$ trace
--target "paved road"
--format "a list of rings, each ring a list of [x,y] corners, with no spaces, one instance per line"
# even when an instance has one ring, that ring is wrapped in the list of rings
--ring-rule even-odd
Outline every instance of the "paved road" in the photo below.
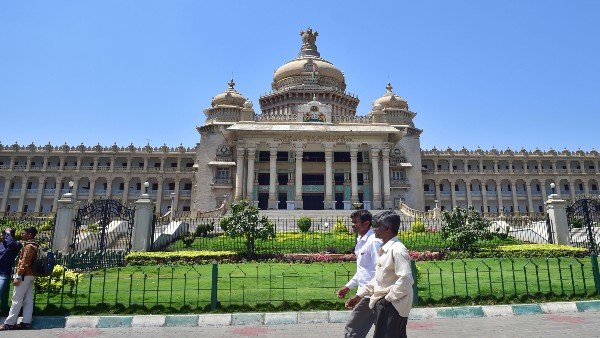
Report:
[[[600,314],[596,312],[587,312],[557,315],[532,315],[501,317],[447,319],[437,319],[409,321],[408,337],[492,337],[496,338],[505,337],[525,337],[529,338],[540,337],[600,337]],[[116,337],[175,337],[179,338],[194,337],[262,337],[267,338],[282,337],[305,338],[311,337],[324,338],[338,338],[343,336],[343,324],[298,324],[294,325],[262,326],[183,327],[92,329],[61,329],[2,332],[1,337],[70,338]]]

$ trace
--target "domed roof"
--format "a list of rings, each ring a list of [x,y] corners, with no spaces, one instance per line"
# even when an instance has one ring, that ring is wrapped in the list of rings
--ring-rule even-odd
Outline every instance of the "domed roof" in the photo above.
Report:
[[[273,89],[282,89],[289,86],[296,85],[300,85],[308,81],[312,81],[312,83],[329,86],[334,86],[345,91],[345,80],[343,72],[336,67],[330,62],[320,57],[316,44],[316,39],[319,33],[309,28],[307,30],[300,33],[303,44],[297,58],[287,62],[274,72],[273,85]],[[286,79],[290,80],[284,81]]]
[[[386,87],[386,92],[384,95],[373,102],[373,106],[379,104],[385,108],[391,108],[408,109],[408,102],[398,95],[394,94],[392,90],[393,88],[389,82]]]
[[[213,107],[220,105],[226,105],[239,107],[243,107],[243,106],[247,99],[234,89],[235,83],[232,79],[228,84],[228,89],[222,93],[218,94],[212,98],[211,105]]]

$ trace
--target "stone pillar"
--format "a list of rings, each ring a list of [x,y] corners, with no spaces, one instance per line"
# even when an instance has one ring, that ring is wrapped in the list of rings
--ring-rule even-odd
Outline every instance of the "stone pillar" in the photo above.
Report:
[[[124,179],[124,188],[122,198],[122,203],[126,205],[128,204],[128,200],[129,188],[130,180]],[[130,169],[130,166],[129,167]]]
[[[574,182],[570,180],[568,183],[569,185],[571,198],[574,199],[576,195],[575,189]]]
[[[53,199],[53,203],[52,210],[53,212],[57,210],[59,197],[62,189],[61,190],[61,186],[63,178],[62,177],[58,177],[55,184],[55,190]]]
[[[328,142],[324,143],[325,149],[325,164],[326,168],[325,173],[325,194],[324,209],[329,210],[334,210],[333,193],[333,167],[332,169],[333,161],[333,142]]]
[[[545,182],[540,182],[541,188],[542,197],[542,201],[545,202],[547,200],[547,196],[548,196],[546,191]]]
[[[468,186],[466,182],[465,181],[465,186],[467,197],[467,205],[468,207],[472,207],[473,206],[472,199],[472,194],[471,190],[472,186],[472,182],[470,182],[469,181]]]
[[[371,160],[372,168],[373,196],[372,200],[373,204],[373,209],[381,209],[381,184],[379,170],[379,157],[380,149],[376,148],[371,148]]]
[[[548,199],[545,203],[547,211],[549,216],[552,229],[553,232],[554,244],[570,245],[570,237],[568,224],[566,210],[566,201],[561,199],[559,195],[555,194],[551,194]]]
[[[9,193],[11,180],[8,176],[5,182],[4,187],[4,188],[1,200],[0,201],[0,213],[2,213],[6,212],[6,205],[7,207]]]
[[[244,164],[243,166],[244,159],[244,155],[245,149],[237,146],[237,152],[236,169],[235,190],[235,194],[234,199],[236,202],[241,200],[243,196],[243,180]]]
[[[486,184],[484,181],[481,185],[482,199],[483,211],[484,213],[488,213],[488,206],[487,191]]]
[[[176,213],[178,209],[178,205],[180,193],[180,182],[181,181],[177,180],[175,182],[174,193],[175,191],[175,196],[172,206],[173,204],[173,208],[172,213]]]
[[[157,193],[156,202],[156,214],[160,215],[162,212],[161,213],[163,194],[163,183],[162,178],[159,177]]]
[[[153,215],[154,203],[149,198],[149,194],[142,194],[139,199],[135,201],[135,206],[134,225],[132,237],[132,251],[149,251],[151,248],[153,240]]]
[[[95,189],[95,185],[96,181],[95,178],[91,178],[90,181],[90,187],[88,191],[88,203],[92,203],[93,199],[94,201]],[[144,189],[143,185],[143,181],[142,184],[142,189]]]
[[[22,213],[23,211],[24,206],[25,196],[27,189],[27,184],[30,178],[26,177],[25,178],[22,182],[18,205],[17,212]]]
[[[359,202],[358,193],[357,159],[358,145],[354,144],[350,144],[351,171],[351,200],[350,198],[351,203],[355,203]]]
[[[73,241],[74,220],[76,211],[74,197],[72,193],[66,193],[57,202],[57,211],[56,220],[52,245],[52,251],[59,251],[64,254],[69,253],[71,245]]]
[[[513,211],[514,213],[518,213],[519,212],[518,203],[517,190],[517,186],[515,181],[511,181],[510,183],[512,187],[512,193],[513,207]]]
[[[302,144],[298,143],[295,146],[295,156],[296,160],[295,171],[295,205],[296,209],[303,209],[302,190],[302,165],[303,149]]]
[[[527,195],[528,207],[528,213],[532,213],[536,212],[534,210],[531,191],[532,189],[531,185],[531,181],[529,181],[525,186]]]
[[[496,180],[496,188],[498,203],[498,211],[499,213],[503,213],[504,209],[502,192],[501,181],[499,184]]]
[[[382,171],[383,169],[383,181],[384,207],[386,209],[392,209],[391,193],[390,182],[389,158],[390,149],[387,146],[382,149],[383,166]]]
[[[41,176],[42,177],[39,177],[38,187],[37,191],[35,204],[34,209],[35,209],[34,212],[40,212],[40,208],[42,199],[42,195],[44,188],[44,183],[45,177]]]
[[[456,181],[452,180],[451,182],[450,180],[451,197],[451,201],[452,209],[455,209],[458,205],[456,197],[456,192],[455,187]]]
[[[277,182],[277,151],[278,149],[276,144],[272,144],[270,147],[269,185],[269,192],[268,209],[277,209],[278,207]]]
[[[254,148],[248,148],[247,169],[247,176],[246,199],[252,202],[251,205],[254,205],[254,193],[253,195],[254,187],[254,169],[256,149]]]

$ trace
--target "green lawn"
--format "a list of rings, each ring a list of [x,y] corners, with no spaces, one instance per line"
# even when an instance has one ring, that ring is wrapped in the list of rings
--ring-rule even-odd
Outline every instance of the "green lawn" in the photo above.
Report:
[[[355,244],[355,235],[350,233],[311,232],[307,233],[298,233],[286,232],[277,234],[275,238],[268,240],[256,240],[256,253],[303,253],[328,251],[338,253],[352,252]],[[205,237],[198,237],[187,248],[180,239],[167,247],[165,251],[188,250],[212,250],[241,251],[245,250],[245,240],[240,237],[233,238],[222,234],[217,236]],[[440,232],[427,232],[423,233],[402,232],[397,236],[406,245],[409,250],[418,251],[438,251],[450,247],[450,243],[442,238]],[[522,243],[513,239],[502,239],[495,237],[491,240],[482,240],[475,244],[480,247],[493,247],[501,245],[515,244]]]
[[[595,291],[589,258],[554,258],[550,259],[471,259],[450,261],[416,262],[420,272],[419,297],[424,304],[462,304],[495,302],[530,301],[549,298],[561,300],[590,297]],[[211,295],[211,265],[196,266],[130,267],[109,269],[81,274],[71,294],[66,290],[49,298],[44,294],[36,293],[36,307],[50,311],[56,307],[90,313],[139,311],[149,308],[154,312],[200,312],[209,310]],[[260,308],[282,310],[302,307],[307,309],[330,308],[343,308],[343,301],[336,298],[335,291],[354,274],[355,262],[343,263],[322,263],[304,264],[266,263],[222,264],[218,266],[218,298],[224,311],[249,310]]]

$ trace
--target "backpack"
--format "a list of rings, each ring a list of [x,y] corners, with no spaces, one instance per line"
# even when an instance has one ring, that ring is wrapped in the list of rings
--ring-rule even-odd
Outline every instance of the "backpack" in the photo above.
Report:
[[[50,251],[43,249],[40,245],[36,243],[37,248],[36,257],[34,261],[34,265],[33,269],[36,276],[45,277],[51,275],[55,265],[56,265],[56,261],[54,253]]]

